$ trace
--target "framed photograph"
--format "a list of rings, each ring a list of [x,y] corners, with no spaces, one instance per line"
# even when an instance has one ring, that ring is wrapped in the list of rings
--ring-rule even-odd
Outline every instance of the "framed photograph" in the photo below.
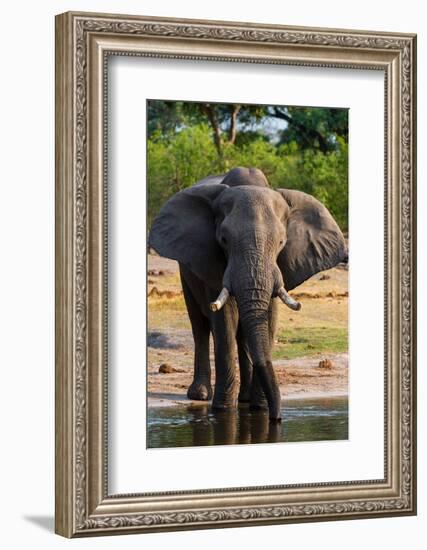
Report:
[[[416,514],[415,193],[416,36],[407,34],[67,12],[56,17],[56,533],[68,537],[406,515]]]

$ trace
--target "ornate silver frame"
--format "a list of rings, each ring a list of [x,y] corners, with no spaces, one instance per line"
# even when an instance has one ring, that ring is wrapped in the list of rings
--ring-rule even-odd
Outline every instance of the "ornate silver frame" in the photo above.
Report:
[[[56,507],[56,532],[66,537],[310,521],[416,514],[416,394],[415,389],[416,335],[415,188],[416,36],[409,34],[288,27],[226,22],[186,20],[85,13],[66,13],[56,17]],[[386,380],[385,479],[288,486],[123,495],[108,495],[106,480],[106,391],[105,296],[104,274],[106,258],[105,243],[106,63],[107,55],[134,55],[256,63],[295,64],[303,66],[361,68],[385,71],[386,252]]]

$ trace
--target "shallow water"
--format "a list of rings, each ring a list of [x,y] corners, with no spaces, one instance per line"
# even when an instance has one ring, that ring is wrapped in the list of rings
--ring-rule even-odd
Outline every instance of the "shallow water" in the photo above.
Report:
[[[260,443],[342,440],[348,439],[348,399],[344,397],[297,399],[282,402],[282,422],[278,424],[269,422],[268,413],[264,411],[251,412],[247,406],[241,405],[237,410],[224,412],[211,411],[209,405],[190,405],[186,407],[154,407],[148,409],[147,448],[158,448]]]

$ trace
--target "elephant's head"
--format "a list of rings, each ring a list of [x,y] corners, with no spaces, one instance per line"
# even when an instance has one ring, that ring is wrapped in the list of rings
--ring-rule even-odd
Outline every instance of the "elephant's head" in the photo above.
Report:
[[[211,307],[214,311],[220,309],[231,294],[236,300],[243,329],[246,335],[252,359],[268,401],[271,418],[280,418],[280,396],[271,363],[271,344],[269,336],[269,313],[271,300],[278,296],[290,307],[299,310],[299,305],[286,293],[317,272],[333,267],[346,258],[347,252],[343,235],[327,209],[310,195],[294,190],[270,188],[264,174],[257,169],[235,168],[224,176],[206,178],[194,186],[178,193],[165,204],[154,222],[150,233],[149,244],[160,254],[183,263],[213,290],[221,293]]]

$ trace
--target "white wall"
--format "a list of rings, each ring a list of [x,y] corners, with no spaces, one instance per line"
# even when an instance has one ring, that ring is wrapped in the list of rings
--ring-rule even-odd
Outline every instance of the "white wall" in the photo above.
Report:
[[[145,545],[154,550],[170,544],[175,548],[185,548],[201,542],[206,549],[236,543],[249,549],[270,544],[281,546],[305,548],[352,549],[379,544],[388,550],[406,547],[421,548],[422,533],[427,527],[425,511],[426,477],[424,471],[425,427],[426,407],[419,399],[419,517],[280,526],[78,540],[69,542],[53,534],[54,457],[53,398],[54,362],[53,343],[54,236],[53,232],[54,202],[54,14],[71,9],[79,10],[273,23],[414,32],[419,33],[419,97],[426,94],[422,1],[410,0],[405,2],[360,0],[356,2],[303,0],[291,3],[265,0],[254,5],[244,1],[217,0],[209,3],[192,0],[146,0],[142,2],[101,0],[26,2],[14,0],[2,4],[1,47],[2,57],[0,135],[2,156],[0,186],[1,285],[0,318],[2,340],[0,392],[1,422],[0,494],[2,526],[1,542],[4,548],[61,548],[70,543],[75,547],[134,548]],[[423,339],[425,294],[421,285],[419,312],[419,394],[426,390],[424,369],[425,347]],[[423,186],[425,171],[420,152],[419,167],[419,249],[425,248],[423,212],[427,206]],[[425,151],[426,115],[421,103],[419,109],[419,151]],[[425,254],[419,258],[420,282],[425,276]]]

